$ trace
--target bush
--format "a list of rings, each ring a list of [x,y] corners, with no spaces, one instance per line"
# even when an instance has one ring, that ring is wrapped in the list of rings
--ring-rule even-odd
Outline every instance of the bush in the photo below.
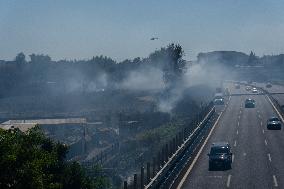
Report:
[[[78,162],[66,162],[65,157],[68,151],[68,147],[60,143],[56,143],[45,137],[40,131],[39,127],[35,127],[24,133],[17,129],[4,130],[0,128],[0,188],[18,188],[41,189],[58,189],[56,188],[65,189],[81,189],[104,188],[108,185],[105,177],[98,175],[94,177],[87,176],[84,170]]]

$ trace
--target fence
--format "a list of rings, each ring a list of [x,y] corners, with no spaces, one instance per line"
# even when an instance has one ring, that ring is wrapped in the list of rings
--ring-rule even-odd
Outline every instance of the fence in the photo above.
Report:
[[[161,180],[166,179],[171,180],[170,176],[166,175],[169,170],[173,168],[175,164],[181,156],[183,156],[186,150],[194,141],[199,135],[205,126],[207,122],[212,116],[215,112],[215,109],[212,102],[206,106],[195,120],[188,125],[194,125],[196,126],[194,130],[190,129],[193,127],[185,127],[172,138],[169,142],[165,144],[157,154],[152,158],[152,162],[147,162],[143,164],[147,167],[142,166],[140,169],[140,174],[134,174],[131,182],[129,183],[126,181],[123,182],[123,189],[131,188],[135,189],[150,188],[160,188],[163,181]],[[204,118],[202,122],[201,122],[200,118]]]

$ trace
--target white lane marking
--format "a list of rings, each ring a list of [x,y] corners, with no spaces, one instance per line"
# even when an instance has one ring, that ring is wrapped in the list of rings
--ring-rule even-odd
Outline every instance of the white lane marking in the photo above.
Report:
[[[258,117],[261,118],[260,114],[259,113]]]
[[[242,113],[241,109],[239,113],[241,114]]]
[[[264,141],[266,146],[267,146],[267,143],[268,145],[266,138]]]
[[[273,175],[273,180],[275,188],[276,187],[278,187],[278,183],[275,175]]]
[[[239,115],[238,119],[240,119],[242,117]]]
[[[263,124],[261,120],[260,124],[262,127]]]
[[[231,179],[232,175],[229,175],[227,179],[227,188],[231,187],[230,186]]]
[[[217,178],[221,179],[223,176],[218,175],[214,175],[212,176],[208,176],[208,178]]]
[[[264,128],[262,131],[264,135]]]
[[[267,156],[268,154],[268,158],[271,163],[271,156],[268,152]]]
[[[243,155],[244,156],[248,155],[244,152]]]
[[[221,112],[215,123],[211,129],[208,135],[200,149],[195,157],[192,162],[190,166],[181,180],[178,186],[177,185],[177,189],[180,189],[183,185],[186,179],[191,171],[193,167],[197,161],[209,139],[213,132],[213,131],[218,123],[223,113],[224,112]],[[230,98],[229,99],[230,101]]]
[[[234,162],[234,159],[235,157],[233,153],[232,158],[232,162]]]
[[[237,122],[238,126],[240,125],[239,121],[238,124]]]
[[[236,148],[237,144],[237,141],[235,140],[234,145]]]
[[[238,133],[238,129],[236,133],[238,136],[239,131]]]

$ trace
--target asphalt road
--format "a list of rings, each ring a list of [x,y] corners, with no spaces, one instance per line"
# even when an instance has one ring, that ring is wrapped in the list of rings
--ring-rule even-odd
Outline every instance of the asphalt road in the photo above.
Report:
[[[229,188],[255,188],[259,189],[276,188],[284,188],[284,129],[280,130],[266,130],[266,122],[269,117],[276,114],[272,106],[265,95],[253,95],[245,90],[243,86],[239,89],[234,89],[234,86],[228,86],[232,93],[248,94],[246,95],[232,96],[225,111],[222,114],[213,132],[194,165],[185,179],[181,188],[208,188],[212,189]],[[233,158],[232,169],[228,170],[222,170],[208,171],[208,155],[211,144],[219,141],[224,141],[229,142],[232,148]],[[256,99],[256,108],[244,108],[244,100],[249,97]]]

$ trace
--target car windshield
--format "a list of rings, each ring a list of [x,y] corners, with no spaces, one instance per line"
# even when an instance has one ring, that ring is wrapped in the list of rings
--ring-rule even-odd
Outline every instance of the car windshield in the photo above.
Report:
[[[229,153],[229,148],[227,147],[212,147],[210,153],[211,154],[220,154]]]
[[[254,100],[250,99],[248,99],[247,98],[246,103],[254,103]]]

